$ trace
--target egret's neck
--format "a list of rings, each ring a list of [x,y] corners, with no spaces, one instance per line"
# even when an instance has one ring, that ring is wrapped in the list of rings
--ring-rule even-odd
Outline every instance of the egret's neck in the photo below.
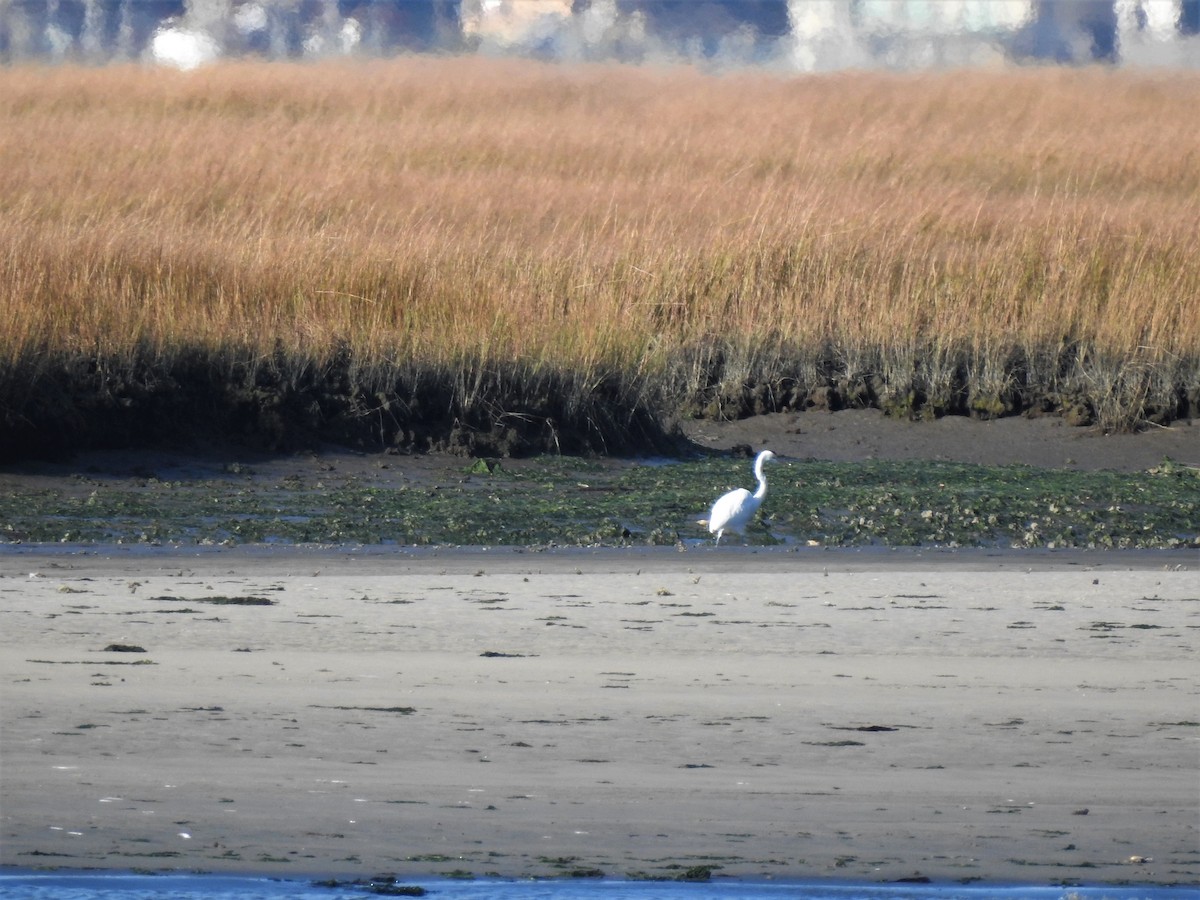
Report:
[[[764,498],[767,491],[767,484],[763,468],[765,460],[760,458],[755,464],[754,473],[758,482],[758,487],[753,496],[760,501]]]

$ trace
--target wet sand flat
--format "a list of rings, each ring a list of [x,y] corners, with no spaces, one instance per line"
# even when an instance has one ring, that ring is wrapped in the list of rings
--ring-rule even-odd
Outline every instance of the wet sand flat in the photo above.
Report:
[[[1200,643],[1200,591],[1193,554],[1052,554],[788,552],[690,551],[343,553],[304,550],[111,553],[8,553],[0,558],[0,688],[3,700],[0,862],[7,865],[332,873],[666,876],[709,865],[717,875],[897,879],[1195,883],[1200,881],[1199,713],[1195,660]]]

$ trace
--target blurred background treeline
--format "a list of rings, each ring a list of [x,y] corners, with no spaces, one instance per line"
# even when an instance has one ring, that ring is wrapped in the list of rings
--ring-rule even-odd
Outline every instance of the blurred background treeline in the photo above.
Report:
[[[217,58],[318,59],[340,56],[385,57],[414,52],[508,54],[564,61],[689,62],[719,68],[751,65],[798,71],[825,71],[848,67],[904,69],[995,64],[1001,61],[1186,66],[1200,64],[1200,0],[0,0],[0,62],[49,61],[102,62],[148,60],[189,68]]]

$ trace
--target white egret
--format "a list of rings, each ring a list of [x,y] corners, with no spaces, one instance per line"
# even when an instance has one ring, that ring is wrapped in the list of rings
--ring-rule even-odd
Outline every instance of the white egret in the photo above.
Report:
[[[766,494],[767,484],[763,469],[764,463],[775,458],[775,454],[769,450],[764,450],[755,458],[754,471],[758,484],[757,490],[752,494],[744,488],[737,488],[721,496],[713,505],[708,522],[709,531],[716,534],[716,546],[726,530],[744,535],[744,528],[759,508]]]

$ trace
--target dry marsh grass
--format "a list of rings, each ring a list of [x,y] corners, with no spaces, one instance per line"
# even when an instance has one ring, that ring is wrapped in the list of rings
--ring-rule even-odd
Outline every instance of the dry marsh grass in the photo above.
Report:
[[[190,415],[283,441],[296,426],[389,444],[448,439],[446,427],[470,450],[488,433],[560,448],[631,449],[674,414],[733,415],[809,405],[874,404],[900,415],[1004,415],[1042,408],[1120,428],[1200,413],[1200,133],[1200,75],[1077,70],[838,75],[802,78],[465,59],[414,58],[389,62],[307,65],[232,63],[186,74],[133,67],[0,69],[0,406],[8,431],[109,441],[145,434],[133,409],[158,417],[185,400]]]

